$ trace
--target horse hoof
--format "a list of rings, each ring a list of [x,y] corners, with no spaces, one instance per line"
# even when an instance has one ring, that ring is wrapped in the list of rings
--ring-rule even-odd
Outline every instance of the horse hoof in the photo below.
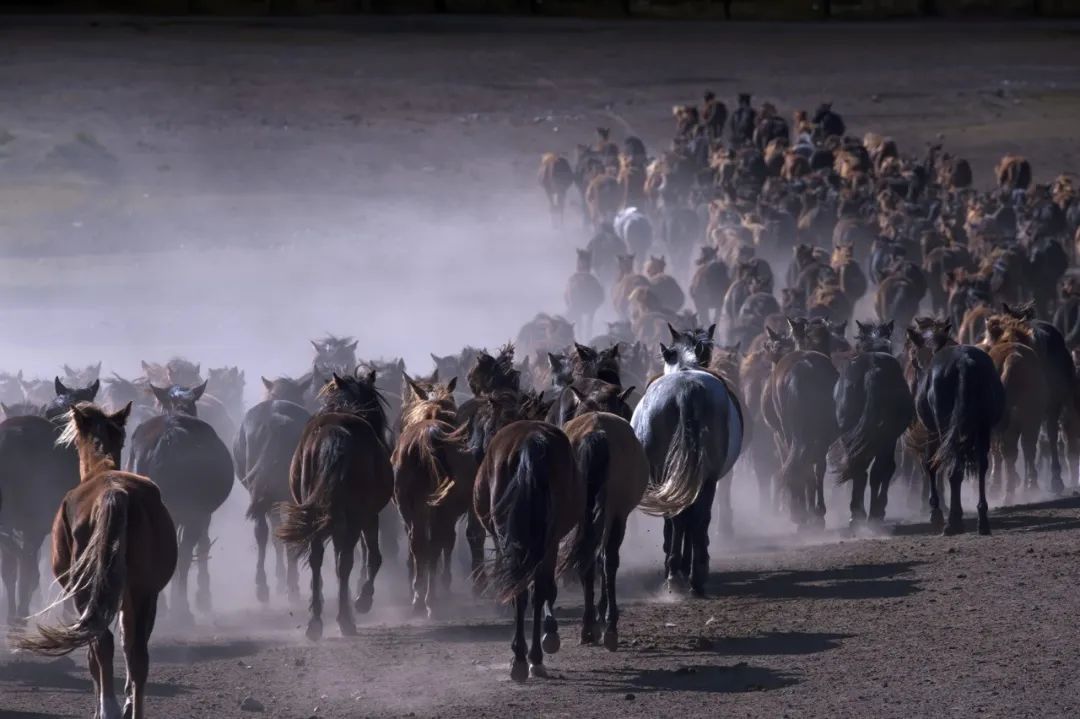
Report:
[[[347,619],[339,619],[338,623],[342,636],[349,637],[357,636],[357,631],[354,621]]]
[[[413,615],[417,617],[428,616],[430,615],[430,610],[425,606],[423,602],[417,602],[413,601],[412,608]]]
[[[365,594],[361,594],[354,602],[355,609],[360,613],[368,613],[371,609],[373,601],[372,595]]]
[[[942,532],[943,536],[953,536],[961,534],[965,531],[962,523],[955,524],[951,523],[946,525]]]
[[[706,599],[706,593],[704,587],[700,586],[692,586],[690,590],[690,594],[693,598],[698,599]]]
[[[561,647],[561,640],[558,634],[554,632],[548,632],[543,634],[541,644],[543,651],[547,654],[557,654]]]
[[[203,593],[201,592],[196,594],[195,603],[196,607],[200,612],[207,613],[211,612],[211,601],[209,593]]]
[[[617,629],[610,629],[605,631],[603,637],[603,643],[606,649],[612,652],[617,651],[619,642]]]
[[[269,603],[269,588],[265,585],[261,585],[256,587],[256,596],[257,600],[261,603]]]
[[[133,719],[133,703],[131,700],[127,700],[123,708],[123,719]]]
[[[945,523],[943,514],[940,509],[931,510],[930,523],[931,528],[940,532],[944,527]]]
[[[536,678],[548,678],[549,676],[545,667],[543,664],[532,664],[529,668],[529,675]]]
[[[309,622],[306,632],[306,636],[310,641],[315,642],[319,641],[321,639],[323,632],[323,625],[321,620],[313,619],[309,621]]]
[[[579,646],[586,646],[594,644],[597,641],[592,631],[587,630],[583,630],[580,637]]]
[[[528,679],[529,673],[529,669],[528,665],[525,661],[513,660],[511,666],[511,680],[518,682],[524,682]]]
[[[991,535],[991,531],[990,526],[988,521],[980,521],[978,525],[978,534],[983,536],[987,536]]]

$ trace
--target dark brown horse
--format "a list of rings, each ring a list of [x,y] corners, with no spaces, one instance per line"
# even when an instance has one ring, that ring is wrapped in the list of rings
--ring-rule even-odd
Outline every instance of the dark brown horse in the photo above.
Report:
[[[234,467],[228,448],[209,424],[197,417],[196,405],[206,387],[204,383],[193,389],[175,386],[166,389],[150,385],[164,413],[146,421],[135,430],[127,466],[129,472],[153,477],[178,528],[180,547],[179,570],[172,588],[173,610],[181,621],[191,621],[188,599],[188,577],[193,560],[197,557],[198,583],[196,605],[202,611],[210,611],[209,555],[211,544],[209,529],[212,515],[228,498],[234,482]]]
[[[49,530],[49,517],[67,492],[78,483],[78,464],[73,449],[54,445],[68,409],[78,403],[93,401],[100,384],[96,380],[87,388],[69,388],[57,377],[53,383],[57,395],[45,409],[45,417],[34,415],[9,417],[0,424],[0,495],[4,501],[0,513],[0,529],[4,530],[0,539],[0,567],[8,599],[8,623],[16,626],[28,616],[31,599],[39,584],[39,550]]]
[[[435,383],[424,386],[405,375],[411,391],[403,410],[402,427],[392,459],[394,471],[394,498],[404,522],[409,543],[414,612],[433,615],[437,572],[442,562],[441,586],[447,592],[451,582],[451,559],[456,538],[455,524],[470,508],[476,464],[462,437],[454,435],[457,422],[453,393],[456,386],[456,377],[445,385]]]
[[[233,455],[237,477],[250,496],[246,517],[253,520],[257,547],[256,594],[259,601],[266,602],[269,598],[265,567],[266,552],[272,526],[275,530],[280,522],[276,506],[289,500],[289,472],[292,458],[304,428],[311,416],[303,404],[310,379],[297,381],[282,377],[272,381],[262,378],[268,397],[246,413],[233,445]],[[279,587],[287,583],[290,599],[299,595],[296,553],[287,553],[287,569],[282,544],[275,541],[277,578]]]
[[[571,531],[580,530],[585,519],[585,486],[578,474],[571,442],[561,430],[544,422],[524,420],[507,424],[492,437],[478,471],[474,492],[475,511],[484,527],[494,540],[497,556],[490,582],[500,602],[514,602],[515,624],[511,678],[522,682],[529,676],[547,676],[543,664],[544,653],[553,654],[559,650],[558,627],[552,609],[557,594],[556,575],[559,565],[559,544]],[[530,584],[533,598],[533,638],[527,653],[524,626]]]
[[[72,599],[81,616],[69,626],[37,627],[37,636],[26,636],[15,641],[18,648],[53,656],[65,654],[89,644],[89,665],[98,701],[95,716],[105,719],[143,719],[146,685],[149,669],[148,643],[154,626],[158,596],[175,571],[178,555],[175,528],[156,485],[146,477],[117,471],[130,405],[110,416],[93,405],[71,407],[69,423],[60,440],[76,446],[81,483],[65,495],[55,515],[52,531],[52,568],[65,593],[57,603]],[[122,713],[114,692],[113,667],[114,638],[110,626],[119,614],[127,669],[126,702]]]
[[[333,541],[339,585],[337,622],[344,635],[356,634],[348,588],[357,542],[363,537],[368,563],[365,581],[355,602],[355,609],[363,614],[371,609],[375,577],[383,561],[379,546],[379,512],[389,503],[393,490],[393,471],[386,439],[388,426],[384,399],[376,388],[376,376],[373,371],[362,377],[333,375],[320,392],[322,408],[312,416],[305,427],[291,463],[289,484],[293,501],[282,506],[283,518],[276,535],[302,555],[307,555],[312,572],[311,616],[306,634],[314,642],[322,637],[322,590],[321,567],[327,538]]]

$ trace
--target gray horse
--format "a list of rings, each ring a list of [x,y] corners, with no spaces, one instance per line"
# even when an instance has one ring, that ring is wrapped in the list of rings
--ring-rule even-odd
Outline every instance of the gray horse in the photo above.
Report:
[[[679,332],[669,326],[673,341],[673,347],[661,347],[665,367],[664,374],[650,384],[632,416],[632,425],[649,458],[651,481],[640,507],[647,513],[664,517],[665,567],[669,583],[684,581],[689,574],[690,588],[695,595],[703,595],[708,569],[708,531],[713,500],[719,480],[728,476],[741,451],[743,439],[743,415],[737,397],[719,376],[705,370],[711,357],[715,324],[707,330]],[[729,480],[722,488],[720,518],[728,529],[731,523],[730,486]]]

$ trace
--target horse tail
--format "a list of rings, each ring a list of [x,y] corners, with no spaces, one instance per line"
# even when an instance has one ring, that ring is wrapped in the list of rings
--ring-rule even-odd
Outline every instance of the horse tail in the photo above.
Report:
[[[702,443],[704,428],[701,420],[691,407],[682,416],[671,438],[660,474],[660,481],[646,491],[639,505],[640,509],[647,514],[656,516],[673,517],[694,503],[705,481],[705,449]]]
[[[333,520],[331,508],[336,491],[347,473],[348,455],[344,446],[348,438],[348,432],[333,427],[328,434],[322,437],[315,451],[302,447],[299,461],[294,461],[291,473],[300,472],[299,481],[292,484],[310,492],[301,502],[293,503],[286,502],[279,504],[281,515],[281,523],[276,531],[277,537],[297,550],[302,557],[310,550],[310,544],[328,532]]]
[[[442,426],[433,423],[420,434],[420,454],[426,469],[426,474],[434,483],[426,503],[431,507],[438,507],[443,505],[451,495],[455,487],[455,482],[443,455],[443,446],[446,442],[447,435]]]
[[[838,468],[838,484],[854,480],[857,467],[865,468],[873,459],[877,449],[875,445],[876,436],[881,424],[881,412],[891,406],[881,389],[882,369],[872,366],[867,371],[863,377],[864,401],[859,413],[859,418],[855,426],[841,435],[844,456]]]
[[[595,561],[600,548],[606,545],[608,529],[606,525],[607,515],[606,507],[610,461],[610,443],[606,432],[594,431],[584,435],[576,449],[575,458],[579,480],[584,482],[586,489],[586,511],[583,525],[575,531],[565,559],[565,564],[581,572],[589,568]]]
[[[986,389],[971,385],[968,376],[974,367],[974,361],[969,357],[965,356],[957,360],[960,364],[955,398],[948,421],[948,428],[942,436],[940,444],[932,460],[937,471],[944,474],[946,478],[951,477],[957,468],[966,473],[973,473],[978,467],[977,443],[982,419],[982,404],[978,395]],[[943,418],[937,417],[935,420],[940,432]]]
[[[85,597],[84,609],[78,619],[72,624],[65,626],[37,626],[37,637],[22,637],[14,640],[17,648],[51,656],[65,655],[97,639],[107,632],[118,614],[127,579],[127,566],[126,557],[129,498],[126,492],[118,487],[108,486],[99,498],[93,514],[93,528],[87,545],[62,577],[66,587],[64,594],[51,607],[77,597]]]
[[[555,531],[554,516],[549,480],[550,449],[542,437],[528,437],[519,449],[518,464],[503,493],[494,504],[491,515],[499,556],[490,579],[499,601],[506,603],[525,591],[545,558],[549,541]]]
[[[262,470],[263,457],[261,454],[253,466],[245,473],[244,477],[240,479],[241,485],[247,488],[250,494],[250,500],[249,505],[245,513],[246,518],[250,520],[254,520],[268,512],[271,506],[254,490],[257,488],[256,480]]]

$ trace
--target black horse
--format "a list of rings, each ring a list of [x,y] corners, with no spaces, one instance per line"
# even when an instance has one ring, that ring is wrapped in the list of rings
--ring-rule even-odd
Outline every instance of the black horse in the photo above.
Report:
[[[880,523],[884,518],[889,485],[896,467],[895,456],[897,442],[909,425],[914,415],[914,404],[900,364],[892,352],[893,322],[866,325],[856,322],[858,330],[855,339],[856,356],[844,367],[834,393],[837,421],[845,456],[839,471],[841,482],[852,481],[851,520],[854,524],[866,518],[864,499],[868,470],[871,494],[869,518]]]
[[[945,344],[931,339],[933,355],[928,366],[916,368],[919,372],[916,413],[928,433],[922,460],[928,473],[932,527],[941,528],[948,535],[964,532],[961,487],[966,474],[977,473],[979,482],[978,529],[980,534],[990,534],[985,486],[992,430],[1002,419],[1005,407],[1004,387],[992,360],[984,351],[972,346]],[[940,507],[936,478],[938,474],[948,478],[950,485],[949,519],[946,525]],[[908,335],[913,346],[923,347],[927,341],[922,334],[909,330]]]
[[[128,471],[152,478],[161,490],[162,498],[176,525],[179,537],[179,562],[172,589],[175,610],[180,620],[189,620],[191,615],[187,596],[188,576],[193,560],[198,556],[198,587],[195,604],[201,611],[209,611],[211,602],[208,563],[211,544],[209,529],[212,514],[225,502],[233,486],[234,469],[229,450],[211,425],[197,417],[196,403],[205,391],[206,382],[194,388],[175,386],[166,389],[150,385],[164,413],[146,421],[133,432],[131,453],[128,459]]]
[[[269,397],[250,409],[245,415],[233,446],[233,455],[237,477],[251,496],[246,517],[254,522],[257,547],[256,592],[259,601],[266,602],[269,598],[265,567],[267,545],[270,537],[270,525],[278,526],[279,518],[274,506],[290,499],[289,474],[292,458],[304,429],[311,415],[302,404],[309,381],[296,382],[285,378],[270,381],[263,378]],[[287,583],[290,597],[299,596],[296,555],[288,553]],[[275,541],[277,580],[280,587],[286,577],[283,546]],[[292,395],[292,400],[274,398],[275,393]]]
[[[39,584],[39,550],[50,529],[55,512],[65,494],[79,482],[78,458],[72,448],[55,446],[71,407],[78,403],[94,401],[101,384],[97,379],[84,388],[69,388],[57,377],[54,381],[56,396],[45,409],[44,416],[19,414],[19,408],[9,408],[12,413],[0,425],[0,494],[4,502],[0,510],[0,569],[8,600],[8,624],[15,625],[24,622],[29,613],[30,601]]]

